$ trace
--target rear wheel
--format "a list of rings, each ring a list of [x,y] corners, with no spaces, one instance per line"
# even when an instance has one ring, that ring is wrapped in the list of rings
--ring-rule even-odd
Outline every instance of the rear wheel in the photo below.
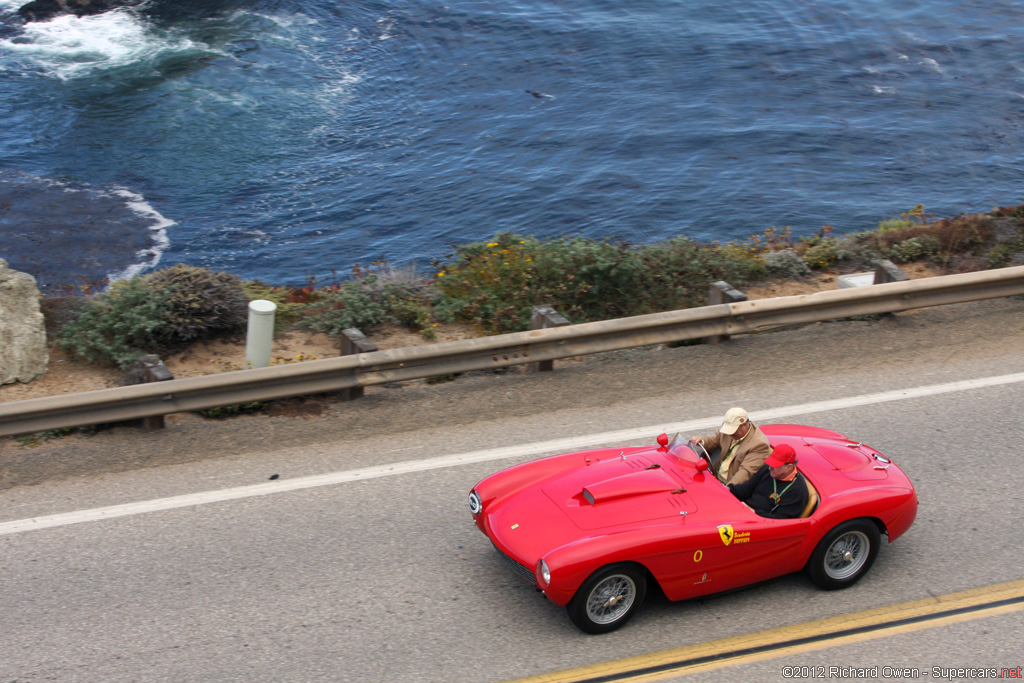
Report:
[[[570,619],[584,632],[595,634],[606,633],[621,627],[635,614],[646,594],[646,576],[643,570],[634,565],[622,563],[605,566],[595,572],[585,581],[567,607]]]
[[[830,590],[842,589],[852,585],[865,575],[872,565],[878,553],[880,541],[880,534],[876,525],[868,519],[858,519],[845,522],[837,526],[824,537],[815,550],[808,564],[807,570],[813,582],[823,589]]]

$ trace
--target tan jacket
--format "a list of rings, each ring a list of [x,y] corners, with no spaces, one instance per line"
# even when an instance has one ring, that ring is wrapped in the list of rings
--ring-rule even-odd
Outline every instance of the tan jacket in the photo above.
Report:
[[[746,482],[760,469],[771,452],[771,447],[765,435],[753,422],[749,422],[750,430],[737,446],[724,478],[720,473],[719,477],[727,484],[741,484]],[[709,453],[717,448],[721,448],[721,456],[718,461],[723,462],[728,454],[729,450],[733,443],[733,436],[717,432],[709,437],[701,437],[704,447]]]

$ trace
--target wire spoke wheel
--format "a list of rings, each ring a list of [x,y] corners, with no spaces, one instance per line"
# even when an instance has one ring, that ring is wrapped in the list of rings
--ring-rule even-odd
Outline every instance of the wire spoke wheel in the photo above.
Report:
[[[647,578],[643,568],[631,563],[618,563],[603,567],[595,572],[583,583],[567,606],[570,619],[583,631],[594,634],[607,633],[620,627],[632,617],[642,603],[646,594]]]
[[[600,582],[589,595],[587,601],[587,614],[596,624],[607,624],[616,621],[629,611],[636,598],[636,585],[632,579],[627,576],[619,574],[608,577]]]
[[[849,587],[858,581],[871,567],[877,555],[880,542],[880,531],[873,521],[861,518],[848,521],[839,525],[827,534],[818,545],[808,562],[807,571],[813,581],[820,587],[827,590],[834,590]]]
[[[826,552],[825,563],[825,571],[827,575],[836,580],[844,580],[856,574],[863,566],[869,554],[870,542],[865,533],[858,531],[851,531],[837,538]]]

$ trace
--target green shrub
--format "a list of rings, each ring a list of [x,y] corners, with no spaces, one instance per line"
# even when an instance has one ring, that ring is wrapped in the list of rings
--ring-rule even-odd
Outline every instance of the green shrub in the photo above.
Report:
[[[395,288],[379,285],[377,276],[371,274],[362,278],[327,288],[319,294],[317,300],[302,307],[298,324],[300,327],[335,335],[348,328],[357,328],[365,333],[375,325],[396,320],[389,310],[392,297],[397,296]]]
[[[777,251],[771,251],[764,254],[763,259],[769,273],[785,276],[797,277],[809,274],[811,270],[805,262],[793,249],[784,249]]]
[[[57,342],[64,348],[88,360],[112,363],[124,367],[134,363],[139,356],[159,352],[162,346],[160,330],[164,326],[170,306],[165,292],[152,289],[141,279],[115,282],[107,291],[88,300],[76,319],[63,325],[57,335]]]
[[[995,208],[991,213],[992,216],[998,218],[1013,218],[1021,220],[1024,220],[1024,204],[1020,205]]]
[[[941,246],[937,238],[931,235],[916,236],[893,245],[889,251],[890,258],[899,263],[907,263],[919,260],[936,258],[941,253]]]
[[[804,251],[802,257],[804,262],[812,269],[825,269],[831,267],[839,258],[841,243],[839,239],[830,237],[814,240]]]
[[[248,298],[237,276],[198,267],[179,264],[144,276],[140,278],[151,290],[165,292],[167,308],[164,314],[164,325],[156,331],[164,349],[176,348],[213,333],[245,329],[248,313]]]
[[[284,331],[291,324],[295,322],[304,303],[292,302],[293,289],[279,286],[272,286],[259,281],[241,281],[241,286],[246,296],[248,301],[263,300],[270,301],[277,306],[275,314],[275,334]]]
[[[458,248],[451,261],[441,266],[436,281],[440,296],[434,308],[439,319],[460,319],[483,324],[490,331],[498,333],[529,328],[532,306],[550,303],[570,320],[577,321],[618,317],[634,314],[636,307],[635,299],[644,295],[644,263],[639,253],[623,244],[580,237],[564,237],[542,242],[535,238],[503,233],[486,243],[475,243]]]
[[[756,245],[749,244],[703,245],[683,237],[635,248],[624,243],[573,236],[544,240],[502,232],[489,241],[462,246],[444,263],[438,263],[436,286],[440,295],[433,306],[434,319],[475,321],[494,333],[528,329],[533,305],[552,305],[573,323],[614,318],[705,304],[709,282],[725,279],[737,285],[767,271]]]
[[[857,236],[857,241],[864,245],[870,245],[880,253],[904,262],[925,258],[933,259],[945,267],[954,255],[966,253],[978,253],[995,238],[995,222],[992,216],[979,214],[948,219],[931,220],[925,216],[923,207],[919,205],[903,215],[903,221],[892,220],[890,229],[880,230],[865,237]]]
[[[986,267],[990,269],[1004,268],[1010,265],[1013,257],[1017,250],[1018,245],[1011,243],[1004,243],[995,246],[989,252],[986,258]]]
[[[432,312],[427,302],[421,298],[411,295],[404,295],[396,293],[389,298],[391,317],[400,324],[410,329],[419,331],[431,328],[433,317]]]
[[[705,245],[680,235],[666,242],[647,245],[639,248],[643,265],[642,288],[631,297],[635,305],[633,315],[637,314],[705,305],[710,283],[721,280],[737,286],[766,275],[768,270],[756,242]]]
[[[885,233],[886,232],[892,232],[906,229],[912,227],[913,223],[911,221],[904,219],[888,219],[881,222],[878,227],[879,232]]]
[[[142,277],[114,283],[108,290],[66,309],[77,313],[70,321],[64,321],[56,335],[57,342],[64,348],[91,361],[112,363],[124,368],[132,367],[139,356],[149,354],[165,355],[189,342],[217,332],[240,329],[246,324],[248,299],[235,276],[190,266],[178,265]]]

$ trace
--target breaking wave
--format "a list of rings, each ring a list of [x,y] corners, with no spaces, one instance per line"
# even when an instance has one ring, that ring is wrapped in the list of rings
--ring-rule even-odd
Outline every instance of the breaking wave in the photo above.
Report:
[[[126,66],[155,65],[166,59],[209,52],[208,46],[172,32],[157,29],[131,9],[119,9],[98,15],[81,17],[70,15],[60,16],[48,21],[26,23],[20,34],[0,40],[0,48],[16,55],[50,75],[63,80],[72,79]]]

